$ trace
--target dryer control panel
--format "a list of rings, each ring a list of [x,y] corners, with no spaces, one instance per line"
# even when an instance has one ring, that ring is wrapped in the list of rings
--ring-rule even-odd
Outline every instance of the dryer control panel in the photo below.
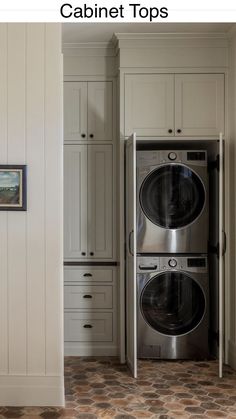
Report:
[[[206,256],[157,256],[159,257],[153,256],[138,256],[137,259],[137,273],[158,272],[169,270],[182,270],[186,272],[201,272],[203,273],[208,271],[208,265]]]

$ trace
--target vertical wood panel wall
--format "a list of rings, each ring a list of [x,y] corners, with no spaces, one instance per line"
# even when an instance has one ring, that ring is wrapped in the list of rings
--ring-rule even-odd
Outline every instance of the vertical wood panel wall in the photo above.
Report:
[[[64,401],[63,380],[63,356],[62,251],[62,76],[61,31],[60,24],[0,24],[0,164],[27,164],[27,195],[28,207],[27,212],[0,211],[0,405],[62,405]]]

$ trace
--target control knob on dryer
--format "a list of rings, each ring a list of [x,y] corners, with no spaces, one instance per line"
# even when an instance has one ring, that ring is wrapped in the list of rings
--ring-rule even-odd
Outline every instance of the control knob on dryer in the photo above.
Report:
[[[172,268],[176,267],[177,266],[177,262],[176,259],[172,259],[174,258],[170,259],[168,262],[168,265]]]
[[[175,152],[170,152],[168,155],[169,160],[173,161],[176,160],[177,156]]]

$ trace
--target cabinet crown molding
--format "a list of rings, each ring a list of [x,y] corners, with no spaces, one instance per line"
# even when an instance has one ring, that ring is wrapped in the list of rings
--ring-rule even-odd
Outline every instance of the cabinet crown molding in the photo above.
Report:
[[[99,56],[110,57],[115,56],[115,51],[114,46],[112,42],[89,42],[87,43],[63,43],[62,48],[62,53],[66,56]]]
[[[112,38],[112,42],[117,54],[119,49],[126,48],[135,48],[140,49],[145,48],[172,47],[184,47],[188,46],[195,47],[219,47],[228,48],[228,38],[227,34],[223,33],[131,33],[115,33]]]

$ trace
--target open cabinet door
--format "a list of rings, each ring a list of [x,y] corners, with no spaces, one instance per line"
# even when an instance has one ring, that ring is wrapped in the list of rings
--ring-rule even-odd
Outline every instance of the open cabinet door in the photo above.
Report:
[[[219,377],[223,376],[224,349],[224,287],[224,256],[226,248],[226,236],[224,230],[224,144],[222,134],[220,134],[219,147]]]
[[[136,134],[134,134],[126,141],[126,326],[126,355],[127,363],[132,373],[133,377],[137,378],[137,315],[136,270]]]

